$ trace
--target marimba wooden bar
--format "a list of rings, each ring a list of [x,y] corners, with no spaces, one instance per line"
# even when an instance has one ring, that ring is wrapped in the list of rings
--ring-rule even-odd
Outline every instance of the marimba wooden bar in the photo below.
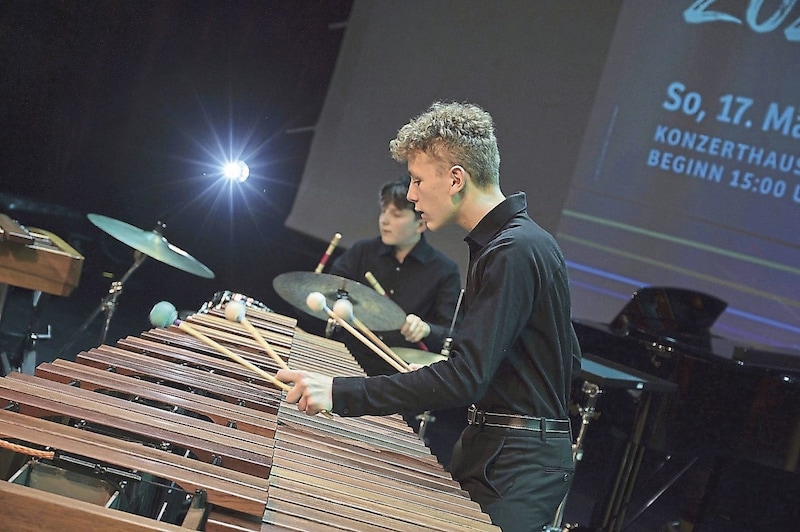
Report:
[[[316,530],[382,531],[433,530],[498,530],[436,460],[400,416],[349,418],[308,416],[282,401],[282,393],[272,383],[175,326],[155,329],[77,354],[74,362],[63,360],[40,364],[34,376],[14,374],[0,380],[0,437],[9,449],[0,451],[0,505],[4,506],[4,525],[16,529],[59,526],[69,528],[131,530]],[[362,370],[341,343],[304,333],[292,318],[258,309],[248,309],[248,320],[291,368],[311,370],[332,375],[363,375]],[[240,324],[228,321],[219,309],[186,318],[191,327],[272,375],[278,366]],[[63,475],[67,484],[98,476],[114,490],[115,509],[64,497],[64,493],[42,491],[18,482],[44,466]]]

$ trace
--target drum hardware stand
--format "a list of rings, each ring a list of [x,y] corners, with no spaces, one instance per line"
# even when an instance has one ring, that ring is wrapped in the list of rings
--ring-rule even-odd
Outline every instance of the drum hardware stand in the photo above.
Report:
[[[58,354],[62,355],[67,348],[72,345],[79,335],[84,332],[100,312],[104,312],[104,320],[99,342],[101,345],[105,342],[112,318],[116,309],[118,297],[122,294],[124,284],[133,273],[146,260],[147,255],[137,250],[134,253],[134,262],[120,280],[112,282],[106,295],[95,309],[61,349]]]
[[[432,415],[430,411],[426,411],[416,416],[416,419],[420,421],[418,432],[418,436],[420,440],[425,441],[425,434],[428,424],[436,421],[436,417]]]
[[[0,321],[2,321],[2,317],[6,302],[9,289],[9,285],[6,283],[0,283]]]
[[[48,324],[46,333],[38,333],[30,331],[24,348],[21,368],[21,372],[30,375],[34,374],[36,366],[36,359],[37,355],[36,346],[37,341],[51,339],[52,337],[52,327]]]
[[[0,362],[2,365],[2,375],[5,375],[14,370],[18,370],[24,373],[32,375],[36,366],[36,340],[51,339],[51,326],[48,324],[46,333],[37,333],[33,331],[34,325],[40,314],[42,297],[42,291],[34,290],[32,296],[31,311],[27,324],[26,331],[22,335],[24,339],[19,348],[19,365],[13,368],[11,366],[12,361],[16,362],[17,359],[9,360],[8,353],[4,352],[0,353]],[[6,302],[9,285],[5,284],[0,284],[0,322],[2,322],[2,315]]]
[[[211,506],[208,502],[207,493],[205,490],[196,489],[189,508],[183,521],[180,527],[192,530],[204,530],[206,525],[211,508]]]
[[[601,388],[596,384],[585,380],[582,390],[587,396],[587,401],[585,406],[578,409],[581,416],[581,426],[574,447],[574,457],[576,461],[582,460],[583,442],[585,438],[585,434],[591,420],[594,418],[597,399],[602,392]]]
[[[574,465],[583,458],[583,443],[590,421],[594,418],[596,404],[598,397],[602,392],[601,388],[596,384],[588,381],[584,381],[582,391],[587,396],[586,405],[578,408],[581,415],[581,424],[578,435],[575,442],[572,447],[573,452],[572,456]],[[544,527],[543,532],[565,532],[573,528],[570,524],[562,525],[564,511],[569,492],[566,493],[558,508],[552,525],[548,527]]]

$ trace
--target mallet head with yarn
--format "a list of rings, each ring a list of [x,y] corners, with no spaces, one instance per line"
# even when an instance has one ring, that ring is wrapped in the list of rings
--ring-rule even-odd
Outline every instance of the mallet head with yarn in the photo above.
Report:
[[[327,306],[327,301],[324,295],[320,292],[310,292],[306,299],[306,303],[309,308],[314,311],[317,312],[325,311],[328,307]]]
[[[343,319],[349,321],[354,321],[353,305],[351,301],[347,299],[340,299],[335,302],[333,309],[334,313]]]
[[[226,304],[225,309],[225,317],[230,321],[236,322],[240,322],[246,319],[246,309],[245,305],[238,301],[231,301]]]
[[[153,306],[149,314],[149,320],[152,326],[166,328],[178,321],[178,312],[175,306],[171,303],[167,301],[160,301]]]

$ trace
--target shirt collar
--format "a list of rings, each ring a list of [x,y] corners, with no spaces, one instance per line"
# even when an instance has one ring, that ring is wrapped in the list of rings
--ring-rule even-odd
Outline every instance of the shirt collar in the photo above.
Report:
[[[419,241],[405,258],[412,258],[422,263],[428,262],[434,258],[434,249],[427,241],[423,233]],[[379,253],[381,255],[394,256],[395,251],[394,246],[386,245],[381,242],[381,247]]]
[[[464,239],[471,249],[479,249],[487,245],[497,232],[513,217],[518,214],[527,210],[527,204],[526,195],[523,191],[511,195],[487,213],[473,229]]]

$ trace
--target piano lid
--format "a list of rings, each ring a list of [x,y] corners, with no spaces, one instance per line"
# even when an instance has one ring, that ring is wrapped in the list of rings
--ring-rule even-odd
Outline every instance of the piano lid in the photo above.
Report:
[[[610,323],[610,328],[617,333],[625,334],[633,330],[659,336],[682,337],[704,337],[710,335],[710,328],[727,307],[727,303],[719,298],[697,291],[671,287],[651,287],[642,287],[634,293],[629,301]]]

